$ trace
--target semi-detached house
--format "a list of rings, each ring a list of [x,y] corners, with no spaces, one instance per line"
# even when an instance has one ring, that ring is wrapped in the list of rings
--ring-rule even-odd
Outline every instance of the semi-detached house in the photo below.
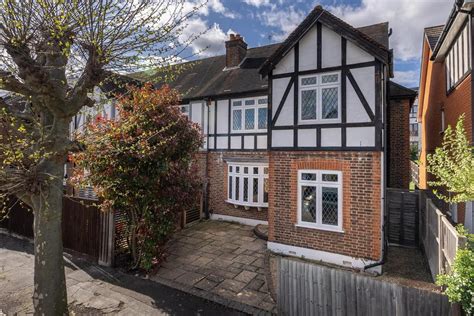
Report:
[[[268,224],[268,249],[277,252],[361,269],[382,260],[384,244],[384,197],[390,174],[399,169],[409,175],[408,159],[391,153],[409,151],[408,114],[414,91],[390,83],[392,59],[389,43],[388,22],[355,29],[318,5],[283,43],[253,48],[249,48],[241,35],[233,35],[225,42],[226,54],[199,60],[185,65],[170,85],[183,94],[182,110],[191,120],[200,124],[205,142],[198,158],[204,182],[202,215],[207,214],[213,219],[229,220],[251,225]],[[394,100],[394,119],[390,120],[388,106]],[[398,137],[398,142],[388,142],[387,137]],[[152,74],[148,79],[160,85]],[[389,96],[390,88],[395,94]]]

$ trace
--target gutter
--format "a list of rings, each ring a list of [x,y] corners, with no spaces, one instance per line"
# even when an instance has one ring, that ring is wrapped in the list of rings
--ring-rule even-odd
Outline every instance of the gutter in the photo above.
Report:
[[[431,56],[430,60],[435,60],[448,33],[455,20],[458,13],[470,14],[471,10],[474,6],[474,0],[456,0],[452,10],[448,18],[448,21],[445,26],[438,40]]]

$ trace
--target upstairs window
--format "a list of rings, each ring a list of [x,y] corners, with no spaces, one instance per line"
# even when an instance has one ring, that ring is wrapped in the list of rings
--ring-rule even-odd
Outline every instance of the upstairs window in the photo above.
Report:
[[[312,170],[298,170],[298,226],[337,231],[342,231],[342,173],[338,171]]]
[[[232,128],[232,132],[253,132],[266,131],[267,127],[267,113],[268,100],[266,96],[261,98],[253,98],[234,100],[232,102],[232,118],[231,122]]]
[[[470,72],[471,68],[470,28],[468,22],[458,34],[448,51],[445,58],[447,92],[450,93],[459,83],[463,81]]]
[[[228,164],[228,202],[236,205],[240,205],[250,207],[268,207],[268,165],[266,164],[245,163],[235,164]]]
[[[410,136],[416,136],[414,137],[418,136],[418,123],[411,123],[410,126]]]
[[[300,77],[299,88],[299,121],[303,123],[323,123],[340,122],[340,73],[323,73],[325,74],[312,75]]]

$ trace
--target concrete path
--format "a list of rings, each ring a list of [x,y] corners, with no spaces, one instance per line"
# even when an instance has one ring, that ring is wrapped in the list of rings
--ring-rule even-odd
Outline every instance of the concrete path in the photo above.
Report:
[[[156,275],[150,278],[155,281],[238,309],[248,313],[276,313],[276,308],[270,294],[267,279],[269,272],[265,261],[266,247],[266,242],[256,237],[253,232],[254,227],[219,221],[205,221],[194,225],[177,233],[168,250],[169,256]]]
[[[68,300],[71,311],[76,314],[99,315],[103,314],[126,315],[238,315],[243,314],[234,310],[151,281],[124,274],[111,269],[107,269],[65,256],[68,293]],[[17,314],[22,315],[32,313],[33,255],[33,245],[27,241],[14,238],[0,234],[0,315],[5,314],[10,315]]]

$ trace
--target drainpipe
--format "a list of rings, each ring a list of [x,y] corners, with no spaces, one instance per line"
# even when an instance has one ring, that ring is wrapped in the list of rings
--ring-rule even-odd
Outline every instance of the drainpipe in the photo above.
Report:
[[[383,121],[384,125],[383,132],[383,178],[382,176],[383,186],[382,190],[383,192],[382,226],[382,237],[383,241],[382,252],[382,257],[380,261],[364,266],[363,271],[368,269],[383,265],[385,263],[388,244],[385,221],[386,223],[387,197],[387,193],[388,163],[387,165],[388,157],[388,126],[387,115],[389,99],[389,85],[390,81],[387,79],[387,73],[386,66],[384,66],[382,81],[382,85],[384,88],[384,92],[383,117]]]
[[[473,31],[474,33],[474,13],[471,11],[468,18],[469,19],[469,23],[470,31],[471,38],[469,38],[471,45],[471,50],[470,55],[471,61],[474,61],[474,50],[472,47],[474,36]],[[473,144],[474,142],[474,97],[471,95],[471,125],[473,128],[471,128],[471,144]],[[474,67],[471,66],[471,94],[474,90]]]
[[[204,189],[204,210],[205,218],[206,220],[210,219],[209,206],[209,193],[208,195],[209,187],[208,174],[209,174],[208,170],[209,166],[209,150],[210,149],[206,148],[205,170]],[[212,100],[209,99],[205,100],[207,107],[207,134],[209,135],[209,104],[210,106]],[[209,147],[208,140],[209,142],[209,138],[207,135],[207,147]],[[214,114],[217,115],[217,113]]]

